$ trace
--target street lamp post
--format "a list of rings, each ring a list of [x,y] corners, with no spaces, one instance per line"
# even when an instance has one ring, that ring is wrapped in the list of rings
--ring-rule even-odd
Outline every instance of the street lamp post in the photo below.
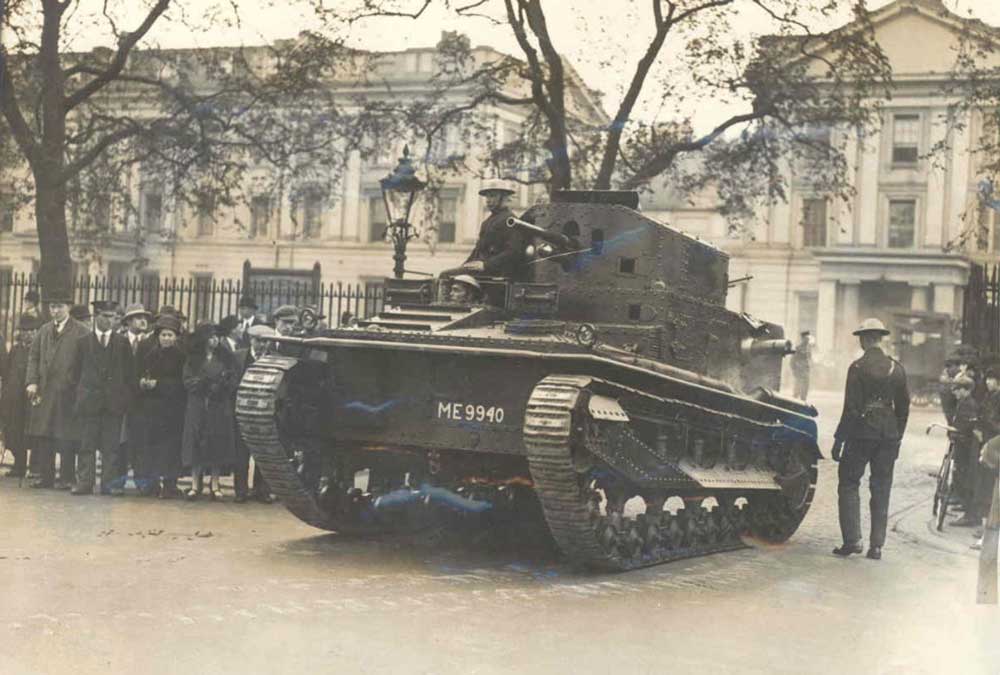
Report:
[[[388,222],[386,232],[391,238],[394,248],[394,277],[401,280],[404,276],[407,244],[411,240],[419,234],[409,221],[409,215],[418,192],[425,188],[425,183],[416,177],[416,173],[409,155],[409,149],[406,145],[398,164],[392,173],[380,180],[380,184]]]

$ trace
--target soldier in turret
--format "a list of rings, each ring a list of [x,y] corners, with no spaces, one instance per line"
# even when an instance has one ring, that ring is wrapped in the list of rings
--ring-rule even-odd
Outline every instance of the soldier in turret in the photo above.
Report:
[[[865,354],[850,365],[847,377],[842,417],[836,430],[832,458],[839,463],[839,514],[843,544],[832,552],[843,557],[862,552],[859,486],[867,466],[871,464],[871,527],[868,558],[880,560],[886,535],[889,502],[894,466],[908,419],[910,401],[905,372],[898,362],[885,354],[880,347],[882,339],[891,332],[877,318],[865,319],[855,333]]]
[[[490,214],[481,225],[477,242],[470,256],[462,266],[443,272],[442,276],[454,276],[460,274],[471,274],[477,276],[492,276],[512,278],[519,278],[525,271],[525,249],[528,243],[523,233],[516,228],[507,227],[507,219],[514,215],[509,206],[509,200],[516,192],[504,181],[490,181],[478,193],[485,198]]]

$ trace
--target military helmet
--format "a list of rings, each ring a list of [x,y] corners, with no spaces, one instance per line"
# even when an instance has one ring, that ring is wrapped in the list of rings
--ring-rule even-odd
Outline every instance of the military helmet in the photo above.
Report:
[[[479,191],[479,195],[484,196],[493,193],[499,193],[508,195],[512,195],[516,193],[516,190],[511,182],[498,179],[492,179],[484,182],[482,187]]]
[[[867,333],[875,333],[884,336],[889,335],[890,331],[885,326],[882,321],[876,318],[868,318],[863,321],[855,331],[853,331],[853,335],[858,336]]]

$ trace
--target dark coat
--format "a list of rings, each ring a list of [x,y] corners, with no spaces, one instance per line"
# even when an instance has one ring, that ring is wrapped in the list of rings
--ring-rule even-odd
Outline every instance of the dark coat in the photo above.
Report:
[[[860,358],[853,362],[848,371],[842,415],[834,437],[840,440],[880,440],[897,441],[902,438],[907,423],[910,403],[905,371],[900,363],[886,355],[879,347],[872,347]]]
[[[80,431],[75,414],[75,403],[81,363],[79,350],[83,343],[81,339],[91,333],[87,327],[74,319],[68,318],[61,335],[56,333],[55,324],[51,321],[41,326],[31,346],[26,379],[26,385],[37,384],[39,388],[40,403],[32,409],[28,433],[35,436],[46,437],[64,441],[80,441]]]
[[[96,416],[103,413],[122,415],[130,408],[137,394],[134,362],[128,340],[117,334],[111,332],[107,348],[101,345],[97,335],[93,332],[80,339],[82,343],[79,350],[82,361],[80,379],[77,389],[76,411],[79,416]]]
[[[1000,435],[1000,391],[997,391],[988,393],[981,407],[979,415],[979,427],[982,431],[984,440],[987,440],[995,436]]]
[[[137,452],[145,436],[142,420],[138,410],[139,399],[137,395],[132,400],[129,407],[126,411],[123,440],[128,442],[132,447],[132,452]],[[135,387],[138,392],[138,379],[140,375],[139,368],[146,354],[157,346],[156,338],[151,335],[145,335],[138,342],[133,352],[127,331],[122,334],[136,365],[135,378]]]
[[[183,461],[185,465],[209,467],[234,464],[238,459],[235,441],[234,393],[238,384],[238,366],[232,353],[220,346],[214,352],[214,357],[210,360],[199,354],[189,356],[184,366],[183,379],[187,395],[183,443]]]
[[[138,376],[156,380],[156,386],[150,390],[139,390],[137,410],[129,417],[136,417],[136,426],[142,429],[143,435],[139,440],[138,469],[141,475],[151,478],[160,477],[175,477],[180,473],[182,465],[182,448],[187,397],[183,377],[185,354],[178,348],[162,349],[158,345],[144,351],[137,369]]]
[[[12,450],[19,451],[29,448],[27,432],[31,409],[25,389],[29,354],[29,347],[25,345],[15,345],[5,359],[6,367],[0,374],[2,381],[2,389],[0,389],[0,428],[3,432],[4,445]]]
[[[509,209],[505,208],[493,213],[482,222],[476,245],[466,262],[481,261],[485,264],[482,274],[489,276],[498,276],[514,278],[521,278],[525,272],[525,249],[528,241],[519,229],[507,227],[506,220],[515,214]]]

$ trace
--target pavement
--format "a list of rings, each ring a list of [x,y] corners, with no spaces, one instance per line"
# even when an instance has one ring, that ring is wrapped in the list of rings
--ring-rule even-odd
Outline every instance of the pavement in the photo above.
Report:
[[[926,425],[941,418],[937,411],[916,409],[898,462],[885,558],[877,563],[858,556],[843,560],[829,554],[840,541],[836,510],[836,464],[822,461],[816,501],[799,531],[783,546],[762,546],[616,575],[587,575],[569,568],[538,542],[468,547],[435,540],[358,540],[320,533],[294,519],[279,505],[167,502],[138,498],[74,498],[65,493],[18,489],[16,480],[0,479],[0,674],[88,674],[128,670],[145,673],[409,673],[841,673],[1000,673],[1000,609],[975,605],[977,562],[968,530],[951,528],[937,534],[930,524],[934,472],[944,451],[945,438],[924,435]],[[841,402],[837,395],[820,392],[811,397],[820,411],[821,446],[828,453]]]

